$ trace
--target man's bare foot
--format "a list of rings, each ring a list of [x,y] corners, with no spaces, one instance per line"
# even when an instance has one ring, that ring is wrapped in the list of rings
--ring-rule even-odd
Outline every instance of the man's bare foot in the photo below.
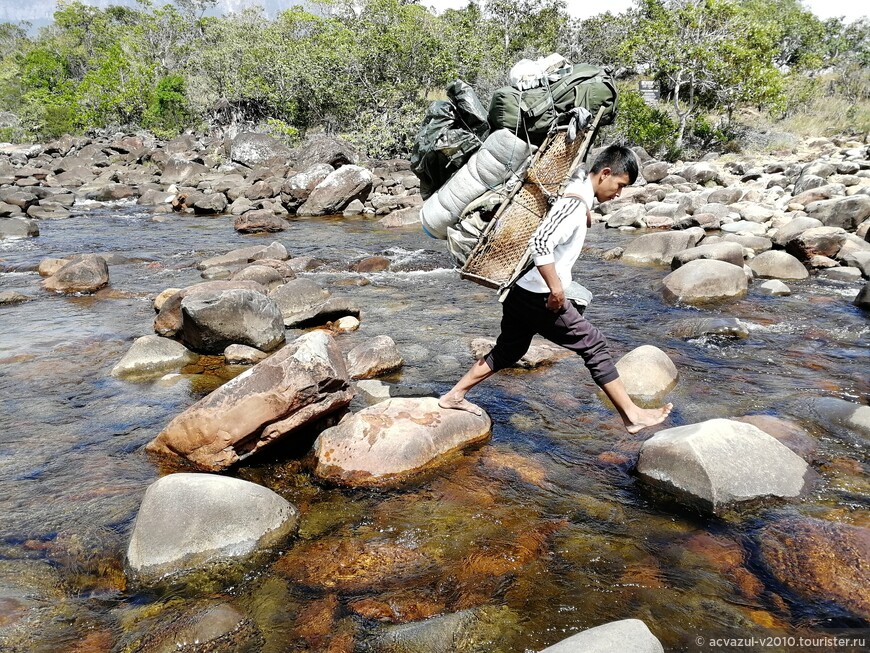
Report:
[[[627,431],[632,434],[637,433],[645,428],[656,425],[664,421],[670,413],[673,407],[671,402],[659,408],[649,409],[638,408],[636,413],[630,416],[625,425]]]
[[[448,409],[453,409],[466,411],[478,416],[483,416],[483,411],[481,408],[461,397],[457,398],[449,395],[444,395],[439,399],[438,404],[441,408]]]

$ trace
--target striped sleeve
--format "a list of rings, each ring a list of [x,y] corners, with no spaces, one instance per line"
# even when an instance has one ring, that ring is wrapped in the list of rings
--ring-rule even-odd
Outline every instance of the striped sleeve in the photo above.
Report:
[[[536,266],[544,265],[555,261],[554,252],[556,247],[569,239],[576,228],[576,222],[569,219],[575,212],[582,211],[585,207],[585,203],[578,197],[563,197],[557,201],[549,211],[534,233],[529,244],[530,252]],[[585,220],[585,211],[583,213]]]

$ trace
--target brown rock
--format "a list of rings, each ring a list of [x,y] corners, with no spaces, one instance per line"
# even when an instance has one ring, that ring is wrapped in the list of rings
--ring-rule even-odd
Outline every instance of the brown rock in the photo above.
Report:
[[[734,419],[754,425],[772,436],[807,461],[811,461],[818,447],[817,440],[795,423],[769,415],[748,415]]]
[[[255,233],[278,232],[286,229],[287,222],[269,210],[256,210],[249,211],[237,217],[234,222],[234,226],[235,230],[241,233]]]
[[[365,273],[380,272],[388,269],[390,265],[390,260],[383,256],[370,256],[359,261],[352,266],[352,270],[358,272]]]
[[[109,284],[109,272],[107,263],[103,257],[91,254],[83,256],[80,260],[73,261],[65,265],[52,275],[43,281],[43,286],[47,291],[67,293],[92,293]]]
[[[314,422],[323,416],[349,404],[353,395],[341,354],[331,335],[323,331],[313,331],[302,336],[250,370],[222,386],[175,418],[145,449],[152,452],[179,455],[204,468],[214,471],[224,469],[299,428]]]
[[[825,600],[833,602],[864,620],[870,619],[870,594],[866,591],[870,584],[870,529],[803,517],[790,517],[764,527],[757,536],[763,563],[777,580],[798,594],[812,601]]]

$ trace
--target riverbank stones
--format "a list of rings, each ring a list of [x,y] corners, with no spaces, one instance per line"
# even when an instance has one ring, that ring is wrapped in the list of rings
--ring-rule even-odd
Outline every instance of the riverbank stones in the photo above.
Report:
[[[742,297],[746,294],[748,287],[746,275],[741,267],[722,261],[697,259],[684,264],[663,279],[663,294],[667,300],[692,304],[719,301]]]
[[[490,437],[491,421],[486,414],[476,415],[466,411],[440,408],[436,398],[392,398],[364,409],[321,433],[313,446],[316,462],[315,475],[324,480],[349,486],[373,486],[393,484],[441,463],[450,455],[466,447],[485,441]]]
[[[664,653],[664,649],[661,643],[652,633],[643,621],[636,619],[626,619],[600,625],[580,632],[540,651],[540,653],[624,653],[628,651],[635,653]]]
[[[663,397],[676,385],[679,375],[676,367],[666,353],[659,348],[649,345],[643,345],[629,352],[616,363],[616,368],[628,394],[637,401],[651,401]]]
[[[178,369],[197,360],[198,356],[176,341],[155,335],[147,335],[135,340],[132,346],[120,361],[113,368],[110,374],[114,377],[161,375],[169,371]]]
[[[240,479],[206,474],[180,473],[165,476],[148,487],[136,518],[127,551],[127,562],[135,577],[145,582],[157,580],[166,575],[173,575],[221,560],[247,556],[257,549],[281,543],[296,530],[299,513],[293,505],[269,489]]]
[[[833,603],[849,613],[865,621],[870,620],[870,597],[866,590],[870,583],[870,529],[811,518],[794,516],[785,518],[763,527],[756,536],[762,563],[775,579],[793,592],[814,604],[821,601]],[[831,618],[831,608],[825,608],[825,618]]]
[[[145,447],[148,452],[182,456],[199,467],[212,471],[224,470],[242,459],[324,416],[348,405],[353,396],[343,358],[332,336],[321,330],[304,334],[271,356],[217,389],[176,417]]]
[[[804,460],[777,440],[754,425],[727,419],[713,419],[708,421],[660,431],[642,445],[637,470],[641,477],[653,484],[693,503],[712,508],[714,512],[732,504],[764,497],[797,497],[804,488],[808,465]]]

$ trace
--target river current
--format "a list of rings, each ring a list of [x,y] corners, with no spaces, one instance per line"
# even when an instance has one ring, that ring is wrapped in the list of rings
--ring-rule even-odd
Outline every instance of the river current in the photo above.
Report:
[[[144,453],[144,447],[172,418],[238,370],[180,377],[176,382],[131,382],[112,378],[109,372],[137,337],[152,333],[153,299],[162,290],[202,281],[195,263],[237,247],[279,240],[293,256],[315,256],[327,264],[305,275],[356,301],[362,310],[360,331],[337,336],[342,350],[383,333],[394,339],[406,362],[402,371],[383,379],[405,395],[436,395],[447,390],[471,364],[470,340],[496,336],[501,312],[493,291],[459,279],[442,244],[416,229],[386,229],[366,218],[293,220],[285,232],[263,236],[237,235],[229,217],[159,216],[135,205],[94,206],[66,220],[42,221],[38,239],[0,241],[0,290],[17,290],[34,299],[0,309],[0,585],[40,589],[7,591],[0,599],[0,627],[32,618],[31,651],[139,650],[142,631],[152,633],[192,606],[231,603],[257,624],[260,651],[326,650],[338,633],[353,632],[354,650],[365,650],[388,626],[360,607],[388,598],[396,605],[414,604],[423,615],[482,608],[494,611],[492,633],[470,637],[457,651],[535,651],[600,622],[633,617],[643,619],[668,650],[714,650],[705,643],[717,637],[826,635],[831,629],[856,625],[854,620],[779,585],[757,561],[754,533],[773,516],[792,513],[866,526],[870,492],[865,445],[813,422],[806,404],[815,397],[834,396],[865,404],[870,393],[870,320],[850,303],[860,285],[815,278],[789,283],[795,294],[774,299],[751,290],[743,300],[704,308],[668,305],[658,287],[667,270],[602,260],[602,252],[634,237],[599,225],[592,229],[574,275],[595,294],[586,316],[607,334],[615,358],[647,343],[665,350],[679,369],[680,381],[667,398],[676,406],[665,428],[720,417],[765,414],[795,421],[818,439],[816,487],[799,501],[765,502],[714,518],[662,498],[645,487],[631,471],[640,443],[651,434],[628,435],[575,356],[533,371],[509,371],[495,376],[469,396],[493,417],[492,440],[411,484],[388,490],[346,490],[318,484],[293,452],[275,450],[229,473],[268,486],[301,508],[301,532],[287,548],[339,542],[423,552],[430,563],[414,573],[393,571],[376,581],[307,588],[271,570],[269,563],[228,586],[147,592],[125,584],[123,554],[145,487],[172,469]],[[41,259],[93,252],[108,255],[111,286],[94,297],[59,297],[42,291],[36,269]],[[748,338],[677,337],[670,332],[680,319],[737,316],[749,326]],[[391,270],[367,275],[348,271],[353,261],[376,253],[391,259]],[[315,606],[332,605],[320,640],[301,627]],[[350,407],[356,411],[367,404],[360,395]]]

